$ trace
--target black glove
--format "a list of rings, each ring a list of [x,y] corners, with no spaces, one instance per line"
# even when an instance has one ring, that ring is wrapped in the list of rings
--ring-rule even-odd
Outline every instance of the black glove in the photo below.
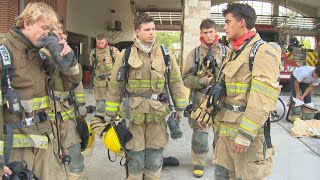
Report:
[[[8,165],[7,163],[8,168],[12,171],[12,175],[8,176],[3,175],[5,176],[1,177],[6,180],[11,180],[30,179],[39,180],[39,179],[32,171],[27,168],[27,165],[25,161],[16,161],[12,162],[11,161]]]
[[[57,36],[54,33],[50,32],[49,31],[48,36],[44,36],[42,37],[38,40],[38,44],[40,47],[44,47],[49,50],[50,53],[57,68],[58,68],[61,70],[66,70],[68,67],[73,66],[77,63],[75,59],[75,56],[73,51],[70,52],[64,56],[60,56],[60,54],[64,47],[62,44],[59,44],[59,40]]]
[[[207,107],[210,106],[217,106],[220,101],[226,94],[226,86],[224,82],[219,82],[221,81],[217,82],[216,82],[208,89],[207,94],[209,97],[207,105]]]
[[[176,118],[176,112],[172,112],[169,116],[167,121],[167,125],[168,125],[170,131],[170,135],[172,139],[177,139],[181,138],[183,134],[181,130],[180,129],[179,123],[177,119]]]

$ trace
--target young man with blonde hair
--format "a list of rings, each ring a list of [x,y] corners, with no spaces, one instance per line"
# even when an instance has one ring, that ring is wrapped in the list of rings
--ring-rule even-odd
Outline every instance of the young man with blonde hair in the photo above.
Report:
[[[56,146],[57,134],[54,127],[56,125],[48,119],[47,111],[50,110],[49,92],[50,86],[57,80],[52,78],[55,73],[59,73],[62,78],[58,80],[63,82],[63,86],[60,90],[62,91],[71,89],[80,82],[82,77],[77,63],[74,57],[74,53],[68,45],[59,43],[48,36],[49,31],[57,27],[58,21],[56,14],[50,6],[42,2],[29,3],[24,10],[16,19],[16,26],[7,33],[7,38],[1,47],[1,52],[8,56],[2,56],[1,73],[7,75],[8,79],[1,79],[3,85],[1,90],[6,98],[7,106],[3,106],[0,116],[6,126],[7,146],[11,153],[10,158],[8,153],[4,153],[5,163],[16,161],[25,161],[28,169],[32,171],[36,176],[42,180],[65,179],[64,169],[56,155],[57,151]],[[57,54],[61,59],[58,61],[49,59],[39,52],[41,47],[46,47],[51,54]],[[12,68],[5,66],[11,60]],[[61,65],[62,61],[69,63]],[[10,100],[15,98],[15,102]],[[14,138],[11,142],[9,138]],[[58,169],[51,167],[61,167]],[[6,48],[6,52],[2,51]]]

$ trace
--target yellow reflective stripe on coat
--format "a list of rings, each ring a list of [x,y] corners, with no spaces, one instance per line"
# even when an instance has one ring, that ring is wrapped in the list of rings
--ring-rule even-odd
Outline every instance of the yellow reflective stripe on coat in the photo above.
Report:
[[[33,147],[37,148],[46,149],[48,148],[48,138],[47,136],[39,135],[32,135],[18,134],[14,134],[13,137],[13,143],[12,147],[14,148],[29,147]]]
[[[84,93],[78,93],[76,94],[75,95],[75,99],[77,103],[85,103],[86,101],[85,102],[85,97]]]
[[[225,83],[226,85],[226,89],[227,93],[246,93],[249,89],[249,84],[245,83],[229,82]]]
[[[229,137],[234,138],[238,135],[238,130],[237,128],[233,128],[226,125],[222,123],[220,123],[219,130],[219,135],[225,135]],[[260,128],[256,137],[264,137],[264,129],[262,128]]]
[[[176,107],[180,108],[183,107],[185,107],[187,104],[187,99],[178,99],[175,101],[176,105],[175,103]]]
[[[110,80],[108,84],[109,87],[112,88],[120,88],[124,87],[125,83],[126,82],[121,82],[113,80]]]
[[[109,112],[117,112],[119,110],[119,106],[120,104],[119,103],[107,101],[105,104],[106,105],[105,110]]]
[[[109,65],[102,65],[98,67],[97,66],[97,70],[102,71],[110,71],[112,68],[112,64],[107,64]]]
[[[160,79],[156,80],[128,80],[128,86],[131,88],[152,88],[150,87],[155,88],[161,88],[165,86],[165,79]]]
[[[3,156],[4,148],[4,141],[0,141],[0,156]]]
[[[100,80],[94,79],[93,83],[95,87],[103,87],[107,88],[107,82],[104,80]]]
[[[170,76],[170,81],[169,79],[170,83],[172,83],[181,82],[182,80],[182,79],[181,75],[176,75],[178,76]]]
[[[60,113],[62,117],[62,121],[63,120],[75,119],[75,114],[74,109],[72,109],[68,111],[60,112]],[[51,121],[55,121],[55,113],[48,113],[48,116]]]
[[[105,70],[111,71],[113,66],[113,64],[109,63],[111,64],[107,64],[105,68],[107,69]]]
[[[248,119],[249,118],[242,117],[242,122],[240,123],[240,127],[243,129],[252,133],[257,133],[259,129],[261,129],[262,128],[260,124],[257,123]]]
[[[48,108],[50,107],[50,101],[49,96],[45,96],[41,98],[34,98],[32,104],[32,109],[34,110],[38,110]]]
[[[268,97],[274,101],[277,102],[277,100],[280,94],[280,93],[281,92],[276,89],[269,86],[271,85],[268,85],[258,80],[252,79],[251,91],[252,90],[253,90],[262,94]]]

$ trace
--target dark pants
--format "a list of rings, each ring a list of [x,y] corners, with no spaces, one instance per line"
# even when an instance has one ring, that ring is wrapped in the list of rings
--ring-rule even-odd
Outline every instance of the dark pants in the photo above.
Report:
[[[290,80],[291,88],[291,92],[293,97],[296,97],[295,86],[295,84],[294,86],[296,78],[295,78],[292,73]],[[299,88],[302,93],[302,95],[305,91],[310,85],[309,83],[299,83]],[[311,92],[304,97],[304,102],[307,103],[311,103]]]

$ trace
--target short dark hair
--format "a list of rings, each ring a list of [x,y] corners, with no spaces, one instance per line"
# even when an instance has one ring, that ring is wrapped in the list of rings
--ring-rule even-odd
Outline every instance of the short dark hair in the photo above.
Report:
[[[97,40],[101,40],[106,39],[105,35],[103,34],[98,34],[96,37]]]
[[[216,29],[217,26],[216,25],[215,21],[214,21],[210,19],[205,19],[201,22],[200,26],[200,30],[212,28]]]
[[[319,76],[317,77],[320,77],[320,65],[317,65],[315,69],[315,73]]]
[[[146,13],[139,13],[141,14],[137,15],[134,21],[134,26],[135,30],[139,29],[141,26],[141,24],[152,22],[154,22],[154,19]]]
[[[64,17],[61,15],[57,14],[57,16],[59,23],[64,24]]]
[[[255,24],[257,17],[255,11],[251,6],[247,4],[238,3],[234,3],[232,4],[228,4],[226,9],[223,10],[223,16],[225,16],[230,13],[239,21],[243,18],[246,22],[246,26],[248,29],[252,29],[255,25]]]

